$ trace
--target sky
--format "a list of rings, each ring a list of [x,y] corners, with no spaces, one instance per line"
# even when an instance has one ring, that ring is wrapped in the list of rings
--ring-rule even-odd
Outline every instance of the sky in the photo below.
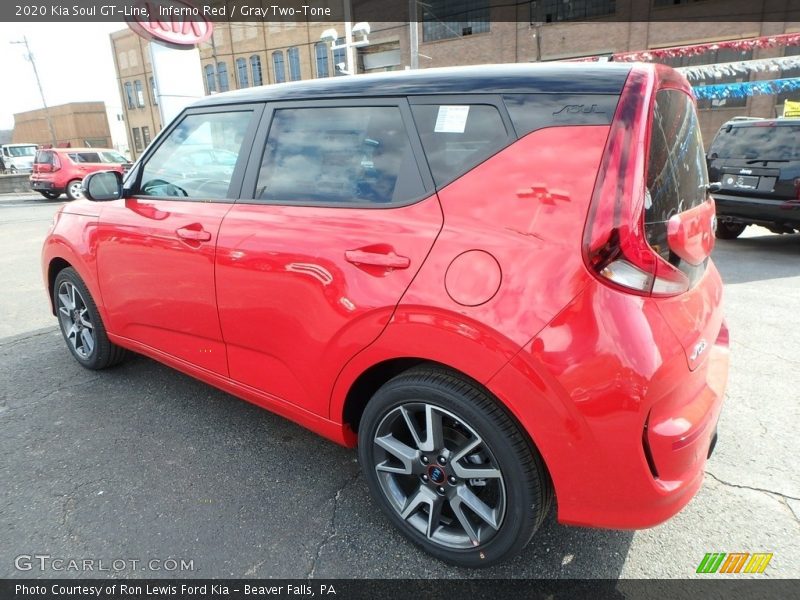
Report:
[[[25,58],[25,46],[10,43],[27,37],[35,59],[47,103],[51,106],[76,101],[103,101],[112,112],[122,112],[109,37],[109,33],[125,28],[126,23],[0,23],[0,53],[3,77],[0,87],[0,129],[13,129],[13,113],[42,108],[42,102],[31,65]]]

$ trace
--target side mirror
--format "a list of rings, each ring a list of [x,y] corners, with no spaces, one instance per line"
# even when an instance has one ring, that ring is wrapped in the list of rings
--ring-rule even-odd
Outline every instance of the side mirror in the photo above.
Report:
[[[84,179],[82,185],[83,189],[83,193],[86,198],[93,201],[110,201],[122,198],[122,175],[115,171],[101,171],[90,174]]]

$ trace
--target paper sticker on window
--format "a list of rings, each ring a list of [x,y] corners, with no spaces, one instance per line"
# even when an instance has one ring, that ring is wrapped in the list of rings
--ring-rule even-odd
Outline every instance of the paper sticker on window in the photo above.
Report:
[[[457,133],[464,133],[470,107],[465,105],[453,106],[443,105],[439,107],[434,132]]]

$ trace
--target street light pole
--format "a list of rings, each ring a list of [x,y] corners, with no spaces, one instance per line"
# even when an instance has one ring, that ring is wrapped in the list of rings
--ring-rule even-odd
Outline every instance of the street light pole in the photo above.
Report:
[[[57,147],[57,140],[54,128],[46,101],[41,82],[36,65],[35,60],[28,43],[27,36],[23,36],[23,41],[12,41],[11,44],[24,44],[26,48],[26,59],[31,63],[42,101],[48,126],[50,133],[52,146]]]
[[[410,53],[410,69],[419,69],[419,42],[418,35],[417,12],[417,0],[409,0],[409,31]]]

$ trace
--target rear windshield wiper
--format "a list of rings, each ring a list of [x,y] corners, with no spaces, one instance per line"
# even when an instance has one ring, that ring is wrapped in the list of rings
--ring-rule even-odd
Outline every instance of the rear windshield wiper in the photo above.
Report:
[[[790,160],[788,159],[750,159],[745,161],[748,164],[752,164],[760,162],[790,162]]]

